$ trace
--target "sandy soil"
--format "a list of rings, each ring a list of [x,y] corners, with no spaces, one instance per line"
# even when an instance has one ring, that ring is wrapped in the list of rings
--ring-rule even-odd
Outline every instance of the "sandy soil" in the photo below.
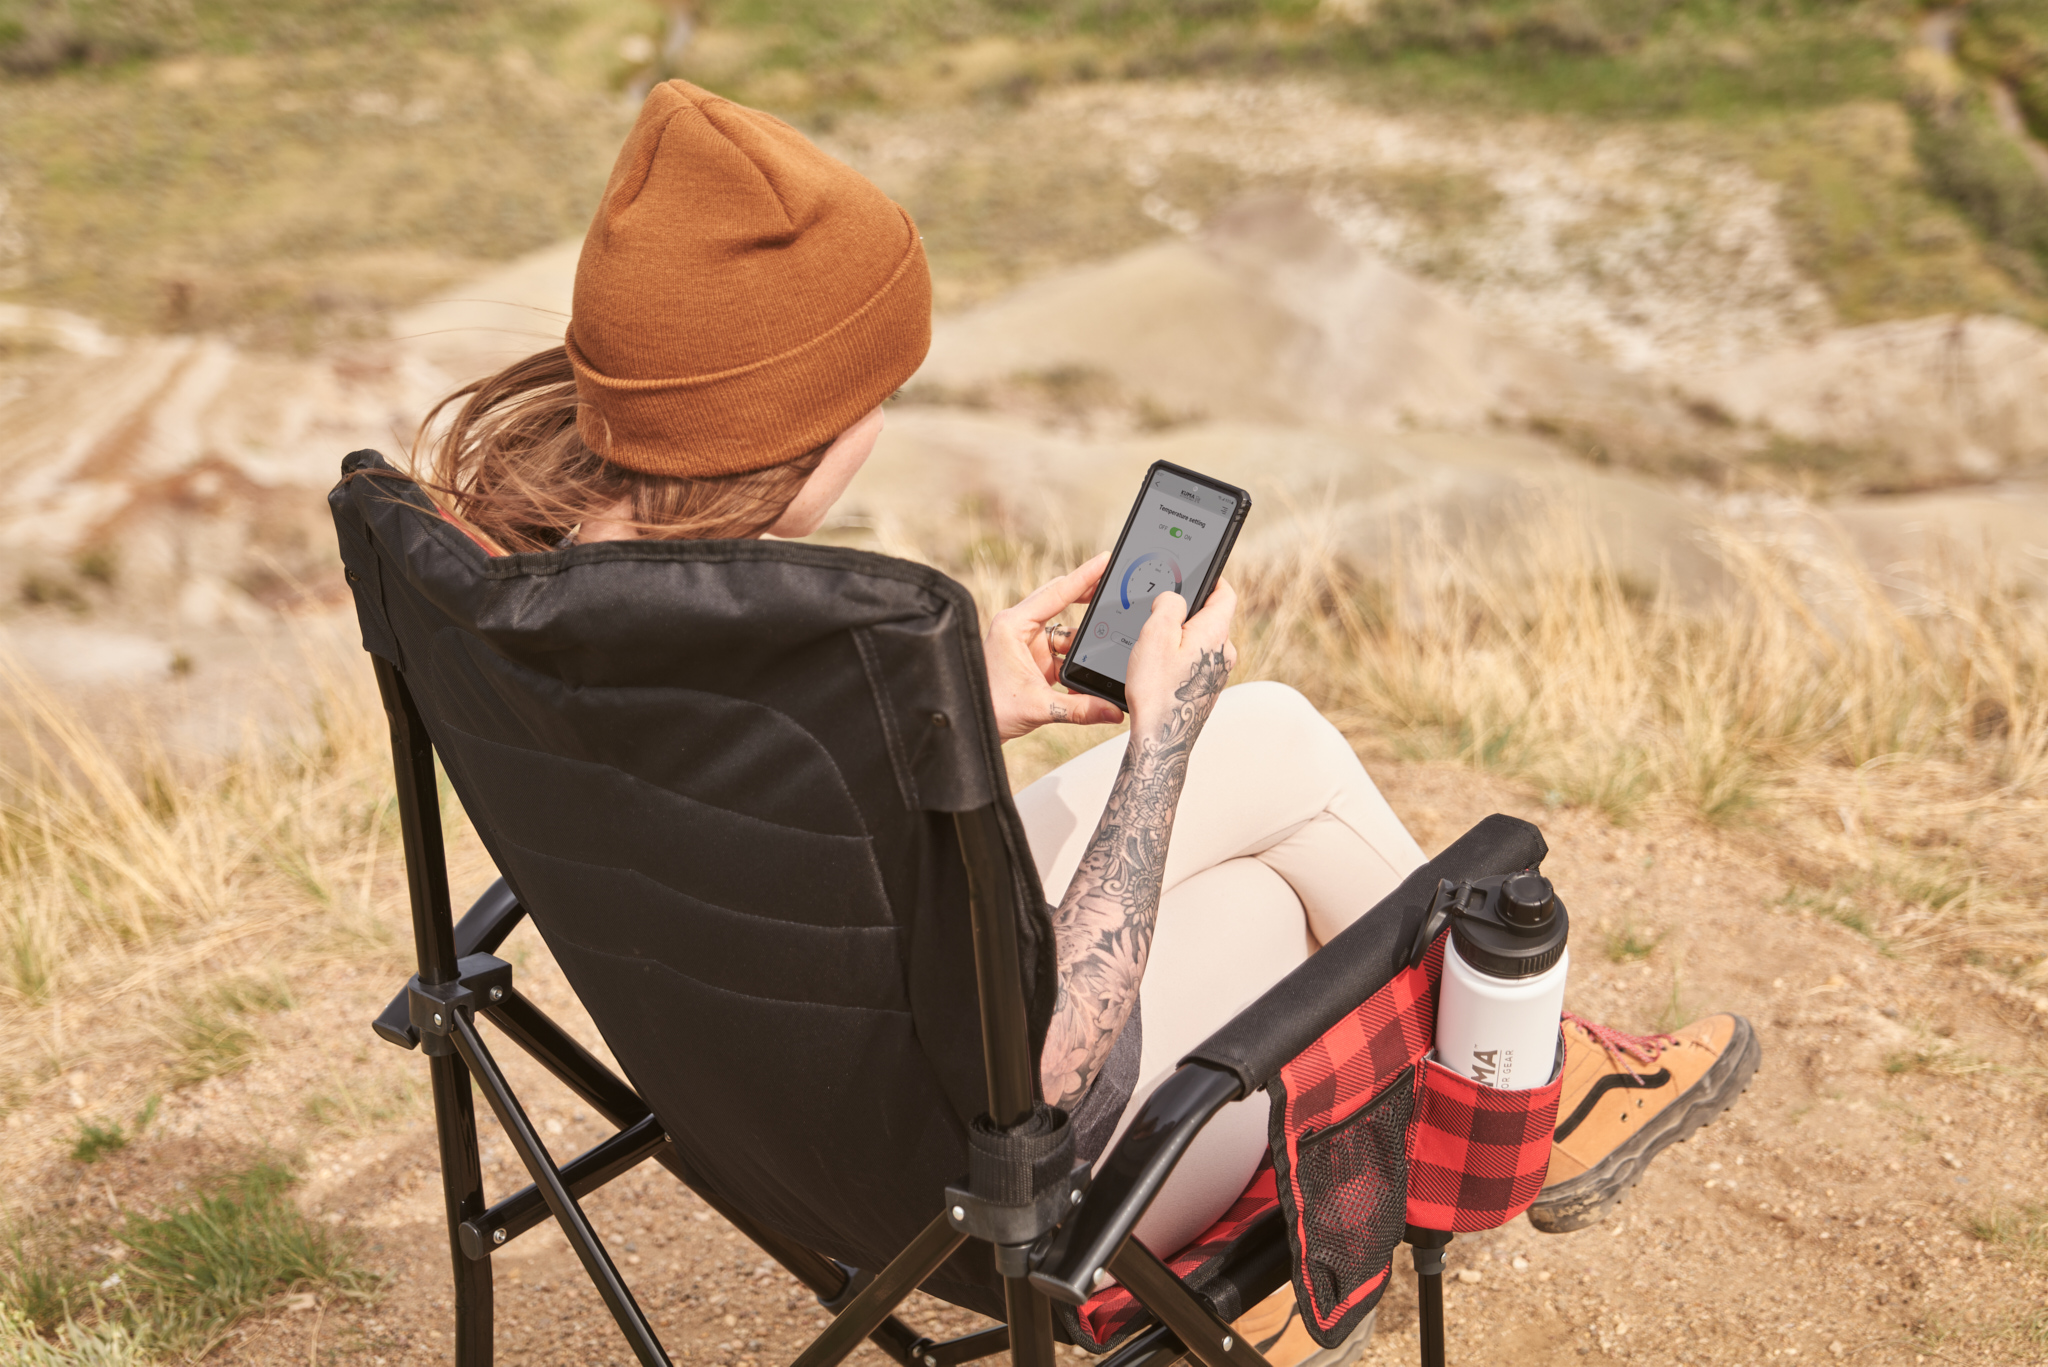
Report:
[[[1453,1361],[1754,1363],[1797,1356],[1878,1364],[2039,1361],[2048,1267],[1967,1233],[1970,1216],[2046,1201],[2048,1006],[1981,968],[1889,956],[1850,931],[1783,906],[1784,879],[1732,837],[1681,827],[1618,829],[1586,811],[1548,811],[1526,794],[1447,766],[1391,762],[1374,766],[1395,805],[1432,849],[1496,808],[1539,820],[1554,847],[1548,867],[1580,924],[1572,1006],[1623,1028],[1647,1029],[1668,1012],[1742,1011],[1760,1027],[1764,1067],[1742,1104],[1689,1144],[1670,1151],[1606,1223],[1573,1236],[1541,1236],[1523,1222],[1452,1244],[1448,1318]],[[274,1021],[258,1064],[169,1097],[160,1124],[130,1148],[87,1168],[63,1156],[77,1116],[132,1112],[150,1086],[145,1060],[57,1078],[7,1120],[9,1203],[26,1219],[96,1228],[267,1149],[299,1156],[308,1208],[361,1239],[362,1260],[387,1280],[368,1302],[300,1300],[243,1326],[214,1359],[223,1363],[392,1365],[448,1359],[446,1255],[420,1060],[374,1041],[366,1023],[402,976],[402,940],[376,953],[337,955]],[[688,1193],[651,1167],[616,1182],[588,1206],[677,1360],[741,1367],[789,1360],[824,1317],[805,1292]],[[499,1254],[500,1357],[516,1367],[629,1360],[563,1241],[544,1227]],[[551,1145],[562,1157],[602,1136],[597,1120],[520,1059],[512,1069]],[[596,1042],[543,949],[524,929],[510,947],[525,989]],[[1403,1268],[1389,1293],[1369,1363],[1415,1360],[1413,1279]],[[1617,965],[1601,952],[1605,934],[1626,925],[1659,943],[1646,961]],[[520,1180],[508,1146],[485,1122],[489,1188],[502,1193]],[[963,1332],[978,1320],[926,1302],[908,1314],[926,1333]],[[479,887],[488,873],[471,853],[458,864],[458,887]]]

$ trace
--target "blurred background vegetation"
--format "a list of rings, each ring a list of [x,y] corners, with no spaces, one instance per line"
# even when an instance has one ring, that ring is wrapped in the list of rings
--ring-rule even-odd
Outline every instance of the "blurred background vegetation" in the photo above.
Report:
[[[1025,267],[1093,256],[1166,231],[1137,211],[1136,194],[1025,145],[1002,148],[1001,114],[1062,86],[1130,78],[1318,76],[1365,106],[1679,127],[1776,182],[1805,267],[1848,323],[1961,309],[2048,320],[2048,159],[2025,138],[2048,135],[2048,0],[1982,0],[1948,10],[1900,0],[720,0],[664,5],[637,0],[0,0],[0,296],[84,310],[130,330],[215,330],[296,347],[380,330],[382,314],[476,269],[581,231],[639,92],[676,73],[828,133],[849,113],[974,110],[1004,173],[972,174],[943,156],[901,190],[926,228],[942,276],[1012,278]]]

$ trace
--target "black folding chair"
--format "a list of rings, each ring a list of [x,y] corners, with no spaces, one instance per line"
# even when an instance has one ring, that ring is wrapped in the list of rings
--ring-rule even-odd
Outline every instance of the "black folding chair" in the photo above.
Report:
[[[1438,882],[1532,867],[1544,852],[1535,828],[1500,817],[1482,823],[1192,1054],[1153,1095],[1091,1179],[1067,1117],[1039,1098],[1037,1063],[1055,989],[1051,927],[996,741],[973,604],[965,589],[930,568],[851,550],[762,542],[622,542],[488,558],[373,451],[350,454],[329,505],[390,725],[419,971],[374,1024],[381,1038],[429,1057],[453,1266],[457,1367],[492,1361],[493,1254],[552,1217],[643,1365],[670,1361],[578,1201],[644,1161],[659,1162],[810,1289],[835,1316],[794,1367],[831,1367],[868,1338],[904,1367],[950,1367],[1009,1349],[1021,1367],[1050,1367],[1056,1340],[1077,1341],[1073,1310],[1113,1277],[1144,1310],[1119,1331],[1113,1367],[1162,1367],[1188,1356],[1208,1367],[1264,1367],[1228,1323],[1289,1278],[1288,1233],[1277,1215],[1258,1218],[1185,1281],[1130,1234],[1197,1131],[1222,1108],[1260,1086],[1402,968]],[[551,1159],[482,1034],[486,1019],[617,1129],[609,1138],[560,1165]],[[616,1075],[524,997],[495,949],[530,915],[627,1076]],[[502,877],[455,922],[438,817],[436,754]],[[533,1183],[492,1203],[483,1190],[470,1082],[476,1083]],[[943,1342],[921,1336],[893,1314],[916,1288],[1004,1323]],[[1440,1269],[1443,1239],[1417,1237],[1418,1270]]]

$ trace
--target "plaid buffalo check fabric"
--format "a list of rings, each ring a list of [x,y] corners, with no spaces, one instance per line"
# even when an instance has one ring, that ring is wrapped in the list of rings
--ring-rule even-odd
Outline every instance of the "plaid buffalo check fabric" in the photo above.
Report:
[[[1430,1060],[1420,1072],[1420,1091],[1408,1173],[1407,1224],[1461,1234],[1496,1228],[1521,1215],[1538,1197],[1546,1175],[1562,1084],[1562,1067],[1555,1068],[1547,1086],[1526,1091],[1503,1091],[1472,1081]]]
[[[1504,1091],[1471,1081],[1429,1060],[1445,941],[1440,935],[1419,967],[1402,971],[1266,1083],[1272,1099],[1268,1158],[1228,1212],[1167,1264],[1198,1294],[1230,1246],[1262,1218],[1285,1218],[1294,1285],[1307,1332],[1326,1349],[1340,1345],[1380,1300],[1407,1225],[1464,1234],[1497,1227],[1519,1216],[1538,1196],[1546,1172],[1562,1081],[1562,1044],[1550,1084],[1527,1091]],[[1072,1339],[1091,1352],[1103,1352],[1150,1319],[1125,1288],[1111,1284],[1078,1308],[1055,1307]],[[1217,1305],[1220,1317],[1232,1320],[1247,1307]]]
[[[1306,1330],[1323,1347],[1338,1346],[1377,1303],[1389,1279],[1392,1257],[1409,1225],[1461,1233],[1497,1227],[1522,1214],[1542,1189],[1559,1096],[1561,1069],[1546,1088],[1513,1092],[1488,1088],[1429,1061],[1444,948],[1440,935],[1418,968],[1403,971],[1288,1065],[1267,1086],[1273,1097],[1270,1143],[1279,1200],[1287,1221],[1292,1272]]]
[[[1415,1069],[1432,1047],[1436,982],[1441,972],[1441,937],[1419,968],[1404,970],[1288,1064],[1266,1086],[1272,1097],[1269,1143],[1280,1201],[1287,1223],[1292,1275],[1306,1330],[1323,1347],[1336,1347],[1376,1305],[1388,1281],[1393,1251],[1404,1233],[1408,1152],[1415,1101]]]
[[[1271,1159],[1262,1162],[1244,1191],[1226,1212],[1186,1248],[1167,1261],[1170,1269],[1198,1294],[1203,1293],[1210,1277],[1204,1275],[1220,1264],[1225,1253],[1261,1219],[1274,1216],[1278,1203]],[[1092,1352],[1101,1352],[1150,1318],[1128,1290],[1119,1284],[1111,1284],[1092,1297],[1076,1311],[1062,1305],[1055,1309],[1075,1318],[1066,1325],[1074,1340]],[[1248,1307],[1218,1304],[1213,1307],[1224,1321],[1233,1320]]]

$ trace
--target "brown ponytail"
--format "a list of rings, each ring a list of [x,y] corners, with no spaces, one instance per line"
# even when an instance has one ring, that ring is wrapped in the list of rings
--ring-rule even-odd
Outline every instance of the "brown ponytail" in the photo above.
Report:
[[[423,422],[412,451],[415,477],[451,515],[507,553],[552,550],[586,521],[618,516],[623,504],[638,535],[652,539],[739,539],[757,536],[775,523],[820,463],[829,443],[774,467],[728,476],[680,477],[643,474],[609,462],[579,436],[575,374],[564,347],[557,346],[528,357],[443,398]],[[429,435],[443,411],[464,400],[444,434]]]

